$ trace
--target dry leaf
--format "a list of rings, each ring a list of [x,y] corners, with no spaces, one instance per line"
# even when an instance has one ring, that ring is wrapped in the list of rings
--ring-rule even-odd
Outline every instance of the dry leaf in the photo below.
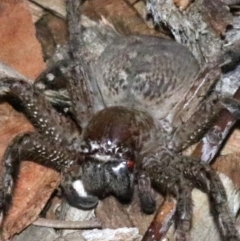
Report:
[[[1,24],[0,33],[1,37],[0,42],[1,49],[0,54],[0,61],[8,65],[30,79],[35,79],[37,76],[45,67],[41,54],[41,48],[35,37],[35,31],[31,15],[27,9],[27,5],[22,1],[2,1],[0,4],[0,20]],[[58,181],[58,175],[51,170],[35,164],[25,162],[22,166],[20,176],[20,181],[17,186],[13,203],[8,215],[4,222],[3,231],[3,236],[5,239],[17,232],[19,232],[36,218],[53,190],[56,186]],[[33,130],[32,127],[21,114],[17,113],[7,104],[1,104],[0,109],[1,117],[0,121],[1,125],[0,134],[1,138],[0,151],[0,155],[3,155],[4,150],[12,139],[19,133]]]

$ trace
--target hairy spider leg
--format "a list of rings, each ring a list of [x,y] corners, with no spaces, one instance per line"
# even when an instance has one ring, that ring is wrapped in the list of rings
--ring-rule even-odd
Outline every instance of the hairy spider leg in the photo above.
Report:
[[[177,200],[177,204],[175,216],[175,227],[176,231],[175,236],[175,241],[188,240],[188,234],[191,228],[192,214],[192,207],[191,190],[195,186],[209,194],[211,210],[214,214],[216,223],[218,226],[223,239],[225,241],[230,240],[235,241],[240,240],[238,233],[235,227],[235,223],[234,218],[230,216],[228,207],[227,206],[227,196],[223,185],[220,179],[216,173],[208,164],[193,158],[179,155],[171,155],[161,150],[161,151],[148,154],[143,158],[143,170],[147,178],[150,178],[153,186],[161,193],[174,196]]]
[[[72,143],[74,138],[79,135],[78,130],[72,121],[60,115],[53,109],[51,105],[47,103],[43,95],[37,91],[34,90],[33,86],[28,81],[11,78],[6,78],[1,80],[0,85],[0,95],[1,99],[7,101],[18,111],[22,111],[39,133],[31,133],[21,134],[15,138],[5,152],[3,159],[3,179],[1,185],[3,208],[5,213],[7,212],[10,202],[11,197],[17,176],[20,162],[24,160],[32,160],[38,163],[52,168],[58,171],[61,171],[71,166],[74,162],[78,161],[78,156],[76,152],[68,150]]]

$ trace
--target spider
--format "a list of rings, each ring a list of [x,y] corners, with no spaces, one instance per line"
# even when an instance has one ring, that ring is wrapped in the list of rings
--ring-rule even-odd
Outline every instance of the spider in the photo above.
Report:
[[[109,25],[104,26],[100,31],[98,24],[91,27],[98,30],[95,40],[99,42],[98,53],[93,54],[94,43],[86,45],[88,31],[79,24],[80,16],[78,0],[67,0],[67,15],[69,27],[69,43],[62,55],[63,59],[40,75],[34,86],[23,79],[5,78],[0,80],[0,95],[2,100],[8,102],[17,110],[22,112],[35,127],[36,132],[26,133],[16,136],[3,155],[3,176],[0,205],[4,216],[9,208],[21,161],[30,160],[54,169],[63,174],[61,186],[68,203],[78,208],[91,209],[97,205],[99,199],[111,194],[123,201],[131,200],[136,184],[141,208],[145,213],[152,213],[156,206],[152,187],[163,194],[175,196],[177,203],[175,221],[175,241],[187,240],[191,224],[192,212],[191,189],[196,187],[206,192],[210,200],[211,208],[215,215],[215,220],[223,240],[240,240],[232,217],[226,204],[227,198],[223,185],[217,174],[208,164],[193,158],[180,155],[181,151],[192,143],[198,140],[211,124],[223,104],[234,115],[239,115],[240,106],[238,101],[228,98],[222,98],[216,93],[210,90],[221,74],[220,64],[218,60],[208,64],[201,69],[196,60],[187,48],[173,41],[150,36],[122,36]],[[195,99],[195,107],[187,110],[181,108],[182,98],[190,88],[203,79],[209,80],[204,89],[207,93],[204,97]],[[79,194],[79,187],[84,187],[85,194]]]

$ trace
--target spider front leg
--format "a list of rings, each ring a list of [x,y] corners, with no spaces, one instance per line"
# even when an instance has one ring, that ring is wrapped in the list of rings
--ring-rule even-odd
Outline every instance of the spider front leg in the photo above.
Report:
[[[24,133],[26,134],[21,134],[15,137],[4,153],[3,160],[2,176],[3,178],[1,185],[1,189],[0,208],[6,214],[8,210],[11,203],[13,192],[17,179],[19,171],[20,164],[22,160],[31,160],[40,164],[54,169],[58,171],[62,171],[63,167],[67,168],[76,162],[76,154],[68,151],[53,143],[50,144],[48,140],[41,135],[34,133]]]
[[[68,118],[66,118],[58,113],[46,100],[44,96],[37,90],[34,87],[31,83],[21,79],[9,78],[5,78],[0,80],[0,100],[7,102],[14,108],[18,111],[22,112],[33,125],[37,130],[41,134],[47,136],[49,140],[53,140],[59,143],[64,143],[68,146],[72,142],[74,138],[80,134],[74,123]]]
[[[169,183],[169,189],[172,189],[172,191],[166,191],[167,193],[172,194],[176,197],[177,201],[177,205],[175,217],[175,229],[176,227],[175,236],[175,241],[183,241],[188,240],[188,233],[191,227],[192,211],[191,190],[192,190],[191,186],[189,182],[180,178],[179,180],[175,179],[176,180],[172,179],[172,183]],[[151,185],[151,181],[150,177],[146,174],[141,174],[138,178],[138,192],[140,204],[141,208],[144,213],[150,214],[154,212],[156,207],[156,202]],[[164,179],[168,179],[167,175]]]
[[[212,93],[210,97],[201,103],[192,114],[189,119],[176,129],[172,138],[168,144],[168,148],[178,152],[183,150],[187,148],[188,146],[197,142],[201,139],[204,133],[213,125],[216,120],[221,109],[225,108],[229,111],[231,115],[237,119],[240,119],[240,101],[235,99],[231,97],[222,97],[217,93]],[[221,133],[217,132],[212,132],[211,137],[214,140],[219,141],[222,137]]]
[[[177,201],[175,217],[175,240],[178,241],[184,241],[189,240],[189,234],[188,234],[191,228],[192,214],[192,201],[191,196],[192,186],[190,182],[186,180],[182,177],[179,181],[179,183],[175,183],[176,187],[175,187],[177,195],[176,197]]]
[[[227,198],[225,190],[221,181],[216,173],[211,169],[209,165],[191,157],[186,157],[178,155],[172,155],[163,151],[159,151],[159,152],[145,156],[143,160],[143,170],[151,180],[153,187],[163,194],[173,195],[177,199],[177,204],[175,216],[175,226],[176,230],[175,235],[175,240],[180,241],[184,241],[188,240],[188,233],[191,227],[192,213],[192,208],[191,191],[194,186],[206,192],[209,196],[211,209],[215,215],[215,220],[221,234],[223,240],[230,240],[235,241],[240,240],[236,229],[234,220],[231,216],[227,206]]]
[[[143,173],[138,173],[137,176],[138,190],[138,194],[140,203],[141,210],[145,213],[148,214],[150,214],[154,212],[156,208],[156,202],[155,198],[153,194],[153,190],[151,185],[151,181],[148,175],[147,175]]]
[[[28,81],[11,78],[5,78],[0,81],[0,99],[9,103],[17,110],[22,112],[34,126],[39,133],[30,134],[30,133],[22,135],[16,137],[6,151],[3,158],[3,180],[1,184],[3,199],[1,199],[3,203],[1,208],[5,208],[4,212],[6,213],[10,202],[5,202],[11,197],[17,176],[20,162],[24,160],[31,160],[40,164],[54,169],[60,172],[73,164],[79,156],[74,151],[70,151],[71,147],[79,136],[79,132],[78,129],[72,121],[59,114],[45,99],[43,95],[36,90],[34,88]]]
[[[175,241],[184,241],[189,240],[188,233],[191,227],[192,213],[191,186],[192,188],[191,182],[184,178],[183,173],[174,166],[181,165],[175,162],[173,157],[167,153],[161,153],[161,157],[157,154],[149,154],[143,158],[143,164],[142,168],[145,173],[145,177],[146,181],[149,178],[153,187],[157,189],[161,193],[167,195],[172,195],[176,198],[177,202],[175,217]],[[150,195],[149,195],[141,196],[140,197],[140,203],[147,203]],[[147,190],[145,188],[145,193]],[[150,190],[148,193],[150,194]]]
[[[78,60],[72,60],[68,58],[56,63],[52,65],[39,76],[34,83],[34,89],[43,93],[45,98],[60,112],[69,115],[73,119],[80,129],[84,128],[84,124],[88,122],[94,111],[95,111],[93,102],[96,102],[98,105],[98,109],[103,106],[99,97],[96,90],[90,89],[96,84],[87,82],[87,76],[84,80],[80,71],[84,72],[83,68],[80,66],[84,65]]]

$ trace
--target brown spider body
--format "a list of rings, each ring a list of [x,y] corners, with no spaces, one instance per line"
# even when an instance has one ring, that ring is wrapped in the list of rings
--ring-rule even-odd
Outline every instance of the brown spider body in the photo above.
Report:
[[[17,176],[19,165],[22,160],[31,160],[59,171],[63,174],[62,187],[66,198],[70,204],[79,208],[93,208],[99,199],[111,194],[122,200],[130,200],[136,183],[141,207],[144,212],[150,213],[155,210],[155,202],[152,191],[152,186],[164,194],[173,195],[177,201],[175,220],[177,241],[187,240],[191,226],[192,210],[191,193],[192,187],[197,187],[208,194],[223,240],[239,240],[233,219],[228,210],[226,193],[218,176],[207,164],[195,159],[181,155],[181,150],[198,139],[204,132],[219,109],[219,98],[217,94],[210,94],[206,91],[206,97],[196,97],[191,109],[179,106],[184,96],[199,79],[210,79],[206,89],[210,88],[220,75],[220,68],[206,67],[199,72],[199,65],[187,48],[172,41],[148,36],[137,36],[123,37],[111,30],[112,35],[99,52],[94,54],[89,46],[84,50],[80,37],[82,32],[78,25],[79,15],[76,10],[79,1],[68,1],[67,9],[70,32],[67,61],[62,61],[42,74],[33,86],[26,81],[10,78],[2,79],[0,83],[0,96],[22,112],[36,128],[36,133],[27,133],[17,136],[8,147],[3,158],[3,184],[0,203],[4,213],[8,210]],[[78,193],[78,186],[81,180],[86,192],[83,196]],[[56,80],[60,72],[60,83]]]

